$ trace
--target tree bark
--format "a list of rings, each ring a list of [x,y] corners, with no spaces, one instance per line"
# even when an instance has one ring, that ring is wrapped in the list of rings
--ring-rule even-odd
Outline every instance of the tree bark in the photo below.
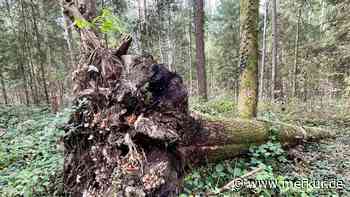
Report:
[[[183,153],[187,163],[192,166],[200,164],[204,162],[214,162],[234,157],[246,152],[253,145],[258,145],[266,142],[271,138],[270,128],[273,126],[279,130],[276,137],[280,140],[281,144],[287,147],[292,146],[307,141],[318,140],[335,136],[335,132],[313,127],[301,127],[280,122],[274,122],[263,120],[233,119],[214,119],[206,117],[202,121],[202,126],[201,131],[198,136],[193,137],[191,145],[186,145],[179,147],[180,151]]]
[[[253,0],[240,0],[240,14],[241,12],[240,21],[240,67],[241,71],[240,78],[240,86],[239,91],[238,108],[239,116],[242,118],[251,118],[256,117],[257,110],[258,72],[258,21],[259,1]]]
[[[177,43],[173,42],[172,29],[172,16],[171,3],[167,3],[167,26],[166,24],[167,30],[167,36],[166,34],[167,40],[167,61],[168,59],[167,63],[170,71],[174,71],[176,70],[174,67],[174,49],[176,48],[175,44]]]
[[[293,76],[292,81],[292,97],[293,99],[296,95],[297,89],[297,76],[298,64],[299,48],[299,44],[300,28],[301,10],[301,8],[298,9],[298,15],[297,28],[296,32],[297,31],[295,40],[294,61],[292,76]]]
[[[35,11],[36,9],[32,0],[31,1],[31,5],[30,3],[32,14],[32,20],[36,37],[36,45],[40,58],[40,74],[42,85],[44,92],[46,104],[50,104],[50,102],[47,84],[46,73],[44,64],[45,60],[45,55],[41,47],[41,37],[39,31],[36,16],[35,18]],[[40,16],[40,14],[36,13],[37,14],[38,14],[37,16]]]
[[[28,69],[29,69],[29,78],[28,82],[30,90],[32,97],[33,102],[36,104],[37,104],[37,96],[35,86],[34,75],[32,75],[32,61],[30,51],[30,42],[28,39],[27,21],[25,14],[26,10],[24,4],[26,2],[20,1],[21,5],[21,13],[23,21],[23,44],[22,48],[23,54],[23,59],[22,61],[29,65],[30,65]],[[27,75],[27,73],[23,73],[23,75]],[[25,81],[27,81],[26,77],[25,76]]]
[[[188,1],[188,16],[189,20],[188,29],[188,64],[189,80],[188,87],[189,91],[189,95],[192,95],[192,90],[193,86],[192,81],[193,83],[192,66],[192,25],[193,19],[192,21],[193,16],[192,9],[193,8],[192,1]]]
[[[195,0],[195,21],[196,43],[196,61],[197,75],[198,87],[199,95],[203,100],[207,100],[207,82],[205,64],[205,53],[204,32],[204,0]]]
[[[4,101],[4,104],[8,105],[6,104],[8,104],[8,100],[6,88],[4,77],[3,76],[1,71],[0,76],[0,80],[2,92],[3,97]]]
[[[63,6],[62,9],[62,16],[64,19],[64,37],[67,47],[69,55],[68,62],[70,63],[68,64],[70,68],[72,68],[74,64],[74,60],[72,42],[72,31],[70,26],[70,22],[65,16],[63,12],[64,12]]]
[[[268,10],[269,4],[269,0],[267,0],[265,1],[264,10],[264,19],[263,36],[263,45],[262,52],[261,67],[260,71],[259,94],[259,99],[262,99],[264,96],[264,74],[265,70],[266,52],[266,40],[267,28]]]
[[[276,78],[277,60],[277,36],[278,38],[277,31],[277,4],[276,0],[272,0],[272,41],[273,39],[272,46],[272,62],[271,81],[271,99],[273,102],[275,98],[276,84]]]
[[[23,37],[22,37],[21,36],[17,46],[19,48],[17,48],[19,56],[19,68],[18,68],[21,72],[22,77],[23,81],[23,85],[25,96],[25,103],[28,107],[30,103],[30,101],[28,87],[28,82],[26,74],[25,63],[25,52],[26,34],[26,24],[24,27],[24,30]],[[20,1],[21,7],[22,19],[24,20],[24,24],[25,22],[25,18],[23,14],[24,10],[24,2],[22,1]],[[23,45],[21,47],[21,43],[22,41]],[[15,31],[13,28],[13,32],[15,33]]]

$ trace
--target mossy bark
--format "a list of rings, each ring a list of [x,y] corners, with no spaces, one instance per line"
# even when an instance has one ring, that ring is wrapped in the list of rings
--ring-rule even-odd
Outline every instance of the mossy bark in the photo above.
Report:
[[[199,135],[194,137],[191,144],[187,146],[181,146],[180,151],[185,154],[186,162],[191,165],[195,165],[204,161],[213,162],[234,157],[245,152],[253,145],[257,145],[262,144],[268,141],[272,135],[271,130],[272,126],[278,129],[278,133],[275,134],[283,146],[291,146],[300,143],[304,141],[317,140],[330,137],[335,136],[335,132],[313,127],[301,127],[280,122],[274,122],[243,119],[219,119],[213,120],[207,119],[203,121],[203,128]]]
[[[240,37],[241,41],[240,48],[240,67],[241,71],[240,80],[240,85],[238,105],[239,116],[242,118],[252,118],[256,116],[257,102],[257,95],[258,83],[257,79],[258,65],[258,22],[259,4],[259,0],[240,0],[240,24]]]

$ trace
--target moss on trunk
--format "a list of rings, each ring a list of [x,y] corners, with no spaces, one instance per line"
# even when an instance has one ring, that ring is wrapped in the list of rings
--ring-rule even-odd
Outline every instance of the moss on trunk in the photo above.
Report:
[[[219,160],[231,158],[247,151],[250,146],[262,144],[268,141],[272,133],[271,127],[277,128],[278,132],[274,134],[284,146],[291,146],[307,140],[321,139],[329,137],[335,136],[335,132],[313,127],[301,127],[280,122],[263,121],[243,119],[215,119],[215,120],[206,118],[203,122],[203,128],[199,135],[194,137],[191,144],[187,146],[183,146],[179,149],[184,153],[188,163],[191,165],[205,161],[212,162]]]
[[[259,2],[258,0],[240,0],[240,13],[241,11],[240,20],[240,35],[241,39],[240,48],[240,69],[241,69],[239,94],[238,105],[239,116],[242,118],[252,118],[256,116],[257,100],[257,95],[258,83],[257,79],[258,65],[258,24]]]

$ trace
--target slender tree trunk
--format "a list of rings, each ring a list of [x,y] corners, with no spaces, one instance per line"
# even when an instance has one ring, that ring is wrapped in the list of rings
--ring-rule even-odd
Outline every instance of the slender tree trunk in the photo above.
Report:
[[[163,30],[162,15],[162,11],[160,7],[158,5],[157,7],[157,13],[158,21],[160,21],[160,26],[158,32],[157,30],[158,35],[158,39],[159,49],[160,58],[161,62],[166,62],[166,59],[164,53],[165,55],[163,48]],[[160,2],[157,0],[156,1],[157,6]]]
[[[173,48],[175,48],[174,44],[172,41],[173,37],[172,39],[172,14],[171,7],[170,3],[168,3],[167,12],[168,16],[167,19],[168,24],[167,25],[167,52],[168,60],[167,64],[168,64],[170,72],[175,70],[173,67]]]
[[[29,42],[25,46],[27,53],[28,56],[29,70],[30,84],[32,93],[33,103],[35,104],[39,104],[38,93],[38,91],[36,79],[37,78],[34,69],[33,58],[32,49]]]
[[[17,87],[15,89],[15,93],[18,103],[18,104],[22,105],[23,103],[20,89]]]
[[[19,69],[21,73],[23,81],[23,85],[25,96],[25,102],[28,107],[30,103],[30,101],[28,87],[27,77],[26,74],[27,76],[26,70],[24,64],[25,60],[25,56],[24,49],[18,49],[19,51],[19,59],[20,57],[19,65]],[[22,45],[21,47],[23,47]]]
[[[301,10],[301,8],[299,8],[298,13],[298,18],[295,42],[295,47],[294,62],[292,76],[293,76],[292,83],[292,97],[294,98],[296,96],[297,88],[297,76],[298,64],[299,48],[299,44],[300,28]]]
[[[148,27],[147,6],[147,0],[143,0],[143,13],[144,17],[143,28],[144,43],[144,47],[149,50],[149,42]]]
[[[145,39],[143,33],[144,35],[144,9],[143,0],[139,0],[137,1],[138,5],[138,18],[139,26],[138,24],[139,47],[139,54],[145,53],[144,52],[144,48],[145,49],[144,43]]]
[[[240,118],[251,118],[256,117],[257,110],[257,106],[258,76],[258,23],[259,5],[259,1],[253,0],[240,0],[240,63],[241,74],[240,75],[240,86],[238,104],[238,110]]]
[[[46,61],[48,77],[50,80],[50,71],[52,68],[52,57],[53,57],[51,48],[50,43],[49,37],[50,35],[50,31],[48,25],[45,25],[44,32],[44,41],[46,52]],[[48,93],[50,97],[50,103],[52,107],[52,112],[56,113],[57,111],[55,110],[59,108],[58,103],[58,98],[56,94],[59,86],[60,81],[55,81],[50,83],[54,84],[55,90],[51,90],[51,94],[49,93]],[[44,4],[40,10],[45,18],[49,18],[49,15],[47,11],[44,10],[47,9]]]
[[[70,27],[70,23],[68,19],[64,16],[63,11],[63,7],[62,9],[62,15],[64,18],[64,38],[67,46],[69,58],[68,59],[69,64],[68,68],[72,68],[74,64],[74,59],[72,47],[72,32]]]
[[[272,37],[273,41],[272,56],[272,64],[271,83],[271,98],[273,102],[275,98],[276,84],[276,78],[277,60],[277,36],[278,38],[277,31],[277,4],[276,0],[272,0]]]
[[[188,1],[189,4],[188,9],[189,9],[188,12],[189,21],[188,28],[188,59],[189,65],[188,63],[189,81],[189,95],[192,95],[192,90],[193,86],[192,81],[193,83],[192,65],[192,21],[193,16],[192,9],[193,8],[192,1]]]
[[[196,63],[197,73],[198,87],[199,95],[203,100],[207,100],[207,81],[206,76],[205,61],[205,57],[204,28],[204,0],[195,0],[195,6],[196,8],[195,13],[195,17],[196,45]]]
[[[71,71],[74,67],[75,63],[74,65],[75,59],[74,61],[73,47],[72,31],[71,24],[70,20],[64,15],[64,10],[62,5],[62,16],[64,19],[64,25],[63,23],[64,29],[64,38],[67,46],[68,54],[69,57],[67,63],[68,61],[68,66],[66,66],[66,70],[70,71],[67,73],[71,73]],[[64,86],[65,88],[64,84],[66,84],[69,90],[72,84],[72,77],[66,77],[64,81],[63,80],[61,85],[62,87],[62,92],[60,96],[61,96],[61,101],[63,101],[64,93],[65,93]]]
[[[36,10],[34,6],[33,0],[31,0],[32,18],[34,29],[36,37],[36,46],[40,56],[40,72],[42,84],[42,86],[44,90],[45,100],[47,104],[51,104],[50,103],[49,95],[47,85],[46,73],[44,64],[45,60],[45,55],[41,48],[41,41],[40,36],[41,38],[39,31],[36,18],[35,15],[35,10]]]
[[[262,55],[261,64],[260,77],[260,81],[259,86],[260,84],[259,91],[259,97],[261,100],[264,96],[264,76],[265,68],[266,50],[266,42],[267,24],[268,14],[269,0],[267,0],[265,1],[264,10],[264,19],[263,36],[263,42]]]
[[[8,102],[8,98],[6,88],[4,77],[3,76],[1,71],[0,73],[0,80],[2,92],[3,97],[4,101],[4,105],[5,103],[7,106]]]
[[[26,34],[26,24],[24,27],[23,37],[19,36],[20,38],[17,45],[17,49],[19,56],[19,71],[21,72],[23,81],[23,85],[25,96],[25,101],[26,105],[29,105],[30,103],[28,87],[27,79],[26,74],[27,74],[25,68],[24,63],[25,65],[25,52]],[[25,24],[24,8],[24,2],[22,1],[20,1],[20,6],[22,18]],[[16,32],[15,29],[12,29],[15,36]],[[21,42],[25,43],[24,44],[24,46],[21,46]],[[21,32],[19,31],[18,33],[20,34]],[[9,14],[10,16],[10,13]]]
[[[32,97],[34,103],[36,103],[36,97],[34,89],[34,85],[33,85],[35,81],[34,81],[31,69],[31,56],[29,53],[30,48],[29,44],[30,42],[28,39],[27,23],[25,13],[26,12],[23,1],[21,1],[21,11],[23,22],[23,44],[21,48],[22,48],[23,58],[23,63],[30,65],[29,67],[29,71],[28,76],[29,80],[25,80],[29,82],[28,83]],[[26,71],[22,74],[27,75]]]

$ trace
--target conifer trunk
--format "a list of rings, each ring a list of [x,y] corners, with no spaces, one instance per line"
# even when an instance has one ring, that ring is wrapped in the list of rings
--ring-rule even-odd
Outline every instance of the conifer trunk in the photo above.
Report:
[[[297,77],[298,63],[299,49],[299,45],[300,27],[301,9],[300,7],[298,10],[298,20],[296,30],[297,31],[295,41],[294,58],[294,62],[292,76],[293,76],[292,81],[292,97],[293,99],[296,95],[297,89]]]
[[[195,21],[196,43],[196,63],[197,73],[198,87],[199,95],[203,100],[207,100],[207,81],[205,65],[205,56],[204,29],[204,0],[195,0]]]
[[[277,60],[277,36],[278,38],[277,31],[277,4],[276,0],[272,0],[272,41],[273,39],[272,48],[272,62],[271,81],[271,99],[273,102],[275,98],[276,84],[276,78]]]

